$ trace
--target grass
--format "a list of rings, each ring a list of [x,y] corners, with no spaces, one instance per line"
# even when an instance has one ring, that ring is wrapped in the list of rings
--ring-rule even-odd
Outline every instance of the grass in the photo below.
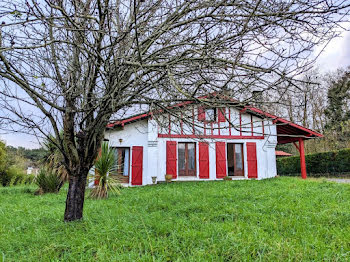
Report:
[[[245,181],[193,182],[123,189],[121,196],[113,196],[106,200],[97,200],[85,199],[84,220],[80,222],[66,223],[62,222],[65,205],[65,187],[60,194],[33,195],[35,188],[27,187],[0,188],[0,261],[69,261],[233,261],[287,261],[350,261],[350,185],[333,183],[319,180],[303,181],[297,178],[279,178],[261,181]]]

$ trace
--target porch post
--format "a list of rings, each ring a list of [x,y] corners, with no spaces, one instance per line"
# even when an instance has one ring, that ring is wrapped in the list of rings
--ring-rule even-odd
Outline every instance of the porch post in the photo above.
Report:
[[[302,179],[306,179],[307,178],[306,167],[305,157],[304,146],[304,140],[303,138],[299,138],[299,145],[300,161],[301,171]]]

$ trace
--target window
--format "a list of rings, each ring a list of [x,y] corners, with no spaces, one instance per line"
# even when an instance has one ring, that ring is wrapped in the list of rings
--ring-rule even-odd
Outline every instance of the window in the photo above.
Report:
[[[196,144],[194,143],[178,143],[178,164],[179,176],[196,176]]]
[[[216,108],[206,108],[205,111],[205,120],[209,122],[215,122],[217,118],[217,115]]]
[[[227,143],[227,150],[228,176],[244,176],[243,159],[243,144],[241,144]]]

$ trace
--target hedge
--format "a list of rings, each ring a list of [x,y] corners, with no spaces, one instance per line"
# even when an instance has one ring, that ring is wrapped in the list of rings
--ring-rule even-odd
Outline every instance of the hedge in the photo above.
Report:
[[[306,164],[307,172],[309,176],[319,176],[320,174],[324,174],[327,176],[341,175],[345,174],[350,173],[350,148],[348,149],[342,149],[344,150],[326,152],[310,154],[305,155]],[[277,173],[280,175],[300,175],[301,172],[300,167],[300,160],[299,156],[295,156],[291,157],[277,158]]]

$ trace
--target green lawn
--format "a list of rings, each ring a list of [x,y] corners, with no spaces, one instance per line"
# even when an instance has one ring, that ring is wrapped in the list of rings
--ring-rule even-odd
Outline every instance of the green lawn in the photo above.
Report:
[[[106,200],[96,200],[86,199],[84,213],[84,222],[62,223],[65,201],[66,189],[59,194],[50,194],[42,196],[33,196],[34,187],[0,188],[0,261],[188,261],[229,261],[233,260],[304,261],[350,261],[350,185],[311,180],[303,181],[297,178],[279,178],[261,181],[234,181],[178,183],[123,189],[121,196],[113,196]]]

